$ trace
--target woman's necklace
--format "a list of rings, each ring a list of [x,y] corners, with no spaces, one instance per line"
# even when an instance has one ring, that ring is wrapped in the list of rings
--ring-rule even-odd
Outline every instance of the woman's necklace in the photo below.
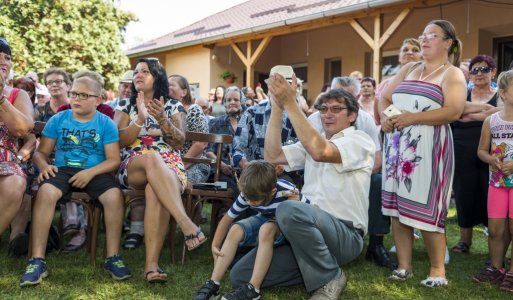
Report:
[[[445,66],[445,63],[444,63],[426,76],[424,78],[422,77],[424,69],[425,69],[425,64],[422,70],[418,80],[421,81],[423,81],[441,69]]]

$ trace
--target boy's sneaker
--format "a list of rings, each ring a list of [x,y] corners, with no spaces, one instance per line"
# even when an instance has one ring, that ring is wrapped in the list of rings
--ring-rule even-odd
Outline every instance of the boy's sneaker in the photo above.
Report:
[[[194,300],[207,300],[214,296],[217,296],[220,288],[220,285],[215,284],[215,282],[211,280],[208,280],[199,290],[193,299]]]
[[[505,270],[503,268],[499,269],[497,269],[492,267],[488,267],[484,269],[480,272],[480,273],[472,277],[472,281],[476,283],[481,283],[485,282],[492,283],[500,283],[502,280],[505,274]]]
[[[45,260],[41,258],[37,258],[33,257],[29,261],[25,272],[20,281],[20,286],[27,286],[39,284],[43,278],[47,277],[48,273],[47,272],[47,268]]]
[[[116,280],[123,280],[128,278],[132,276],[131,275],[130,271],[124,264],[124,263],[119,255],[115,255],[105,259],[104,269],[108,272],[109,272],[112,278]]]
[[[222,300],[256,300],[260,299],[260,293],[256,291],[252,284],[248,283],[241,286],[235,290],[230,292],[223,295]]]

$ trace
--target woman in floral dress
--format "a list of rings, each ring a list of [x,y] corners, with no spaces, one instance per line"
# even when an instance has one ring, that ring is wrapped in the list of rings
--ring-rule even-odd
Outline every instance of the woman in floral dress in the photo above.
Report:
[[[399,265],[391,274],[390,280],[405,280],[413,276],[411,261],[413,241],[413,228],[421,229],[430,260],[430,272],[428,278],[420,282],[427,287],[438,287],[447,285],[444,262],[446,244],[444,233],[454,168],[454,158],[452,137],[449,124],[459,118],[463,110],[466,93],[466,83],[462,73],[457,67],[461,50],[461,44],[457,38],[452,24],[443,20],[434,20],[428,24],[419,38],[424,62],[413,62],[405,65],[383,93],[379,104],[381,113],[392,103],[403,113],[389,117],[382,113],[381,118],[382,129],[385,133],[384,147],[382,199],[383,213],[392,217],[392,224]],[[448,58],[452,58],[452,65]]]
[[[183,206],[181,194],[187,183],[184,168],[179,151],[185,141],[185,115],[183,107],[177,100],[169,99],[168,83],[166,73],[162,65],[156,59],[144,58],[138,60],[134,72],[131,98],[121,100],[117,106],[114,119],[120,130],[120,142],[122,161],[117,175],[120,183],[124,188],[131,187],[137,189],[144,189],[146,206],[144,217],[144,233],[146,253],[145,275],[147,282],[162,282],[167,280],[167,275],[158,265],[158,261],[168,227],[170,213],[181,228],[185,238],[185,242],[189,250],[194,249],[206,241],[206,237],[187,215]]]

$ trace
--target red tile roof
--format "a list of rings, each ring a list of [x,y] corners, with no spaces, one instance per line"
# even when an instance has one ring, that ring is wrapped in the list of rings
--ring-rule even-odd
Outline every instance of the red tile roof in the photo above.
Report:
[[[126,51],[129,56],[159,52],[170,49],[174,49],[216,40],[247,33],[260,31],[266,29],[283,26],[303,21],[307,18],[318,19],[325,17],[326,13],[333,15],[356,11],[372,7],[381,6],[395,2],[400,2],[400,0],[250,0],[199,21],[179,30],[141,44]]]

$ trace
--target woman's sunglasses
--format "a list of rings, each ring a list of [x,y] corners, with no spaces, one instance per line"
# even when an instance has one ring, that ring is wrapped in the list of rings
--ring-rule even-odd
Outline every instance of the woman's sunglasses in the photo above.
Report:
[[[475,67],[470,70],[470,73],[473,75],[477,75],[480,71],[482,74],[486,74],[490,72],[492,68],[485,66],[482,67]]]

